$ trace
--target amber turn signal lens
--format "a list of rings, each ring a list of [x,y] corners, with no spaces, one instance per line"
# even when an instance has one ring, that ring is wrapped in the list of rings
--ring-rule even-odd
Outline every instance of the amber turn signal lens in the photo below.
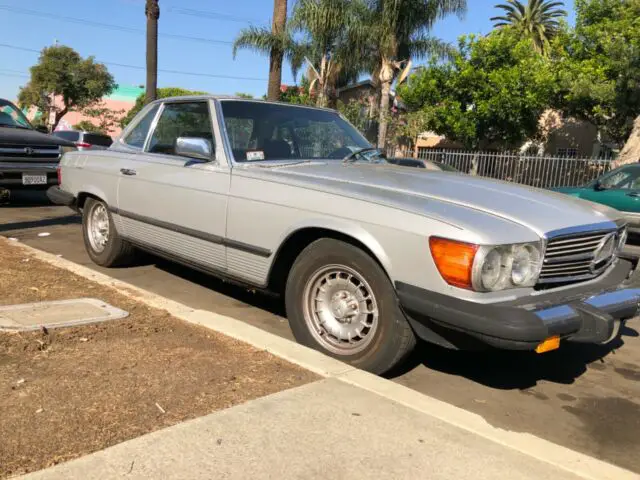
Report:
[[[447,283],[454,286],[467,289],[472,289],[472,269],[475,256],[478,247],[477,245],[436,237],[430,237],[429,242],[432,256],[440,274]]]
[[[558,349],[560,346],[560,336],[553,336],[546,339],[537,346],[535,350],[538,354]]]

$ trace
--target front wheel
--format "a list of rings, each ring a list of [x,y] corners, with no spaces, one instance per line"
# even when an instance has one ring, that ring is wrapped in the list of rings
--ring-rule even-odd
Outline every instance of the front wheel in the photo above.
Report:
[[[296,260],[288,277],[285,295],[286,309],[292,330],[298,342],[362,369],[378,374],[385,373],[405,358],[415,345],[415,336],[398,304],[392,284],[379,264],[361,249],[348,243],[332,239],[320,239],[303,250]]]

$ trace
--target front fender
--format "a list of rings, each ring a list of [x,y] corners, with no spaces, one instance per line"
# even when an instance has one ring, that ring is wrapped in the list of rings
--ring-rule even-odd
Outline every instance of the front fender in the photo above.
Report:
[[[353,238],[368,248],[378,260],[386,272],[388,276],[391,276],[392,266],[390,257],[382,246],[370,232],[365,229],[362,225],[345,219],[322,217],[312,217],[296,223],[292,225],[285,232],[279,240],[278,245],[283,246],[291,236],[302,230],[309,229],[323,229],[332,231]]]

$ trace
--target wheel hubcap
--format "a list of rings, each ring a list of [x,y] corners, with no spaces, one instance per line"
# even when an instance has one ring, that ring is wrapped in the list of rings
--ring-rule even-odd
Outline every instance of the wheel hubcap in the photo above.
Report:
[[[105,249],[109,239],[109,220],[108,213],[104,205],[100,204],[96,204],[93,208],[88,217],[88,234],[91,246],[96,253],[101,253]]]
[[[330,265],[320,269],[311,276],[304,289],[304,315],[308,327],[318,342],[329,351],[341,355],[351,355],[361,352],[371,343],[378,326],[378,308],[376,299],[370,286],[360,274],[351,268],[341,265]]]

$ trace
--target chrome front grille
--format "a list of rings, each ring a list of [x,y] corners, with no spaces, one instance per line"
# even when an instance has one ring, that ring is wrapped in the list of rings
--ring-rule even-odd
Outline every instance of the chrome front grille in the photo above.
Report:
[[[617,230],[609,230],[591,231],[554,237],[548,240],[544,258],[538,282],[539,284],[558,283],[567,283],[595,278],[602,273],[614,260],[619,250],[621,237],[625,227],[621,227]],[[613,241],[613,251],[609,250]]]
[[[9,161],[32,162],[58,162],[61,156],[61,150],[59,146],[55,145],[20,145],[4,144],[0,146],[0,160]]]

